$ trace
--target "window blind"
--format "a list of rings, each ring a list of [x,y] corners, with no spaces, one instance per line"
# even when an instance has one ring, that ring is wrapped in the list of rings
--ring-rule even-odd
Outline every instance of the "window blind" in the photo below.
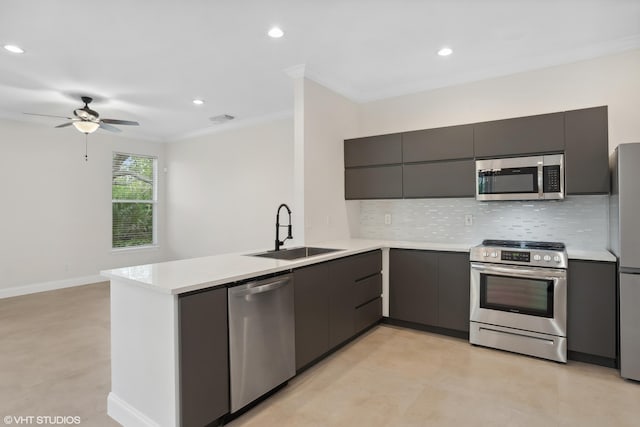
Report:
[[[114,152],[112,164],[112,248],[122,248],[152,245],[156,243],[155,222],[157,198],[157,157]]]

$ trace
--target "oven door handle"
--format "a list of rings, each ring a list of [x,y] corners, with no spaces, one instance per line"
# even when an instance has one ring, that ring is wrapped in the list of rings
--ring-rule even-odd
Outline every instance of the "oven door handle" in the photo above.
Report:
[[[546,279],[550,280],[566,278],[566,270],[543,268],[511,267],[493,265],[489,265],[477,263],[471,263],[471,269],[481,273],[515,277],[532,278]]]

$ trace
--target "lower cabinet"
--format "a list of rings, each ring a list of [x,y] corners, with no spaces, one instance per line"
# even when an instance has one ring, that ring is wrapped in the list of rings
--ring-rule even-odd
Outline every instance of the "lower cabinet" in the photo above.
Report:
[[[389,316],[393,319],[465,332],[469,331],[469,296],[470,270],[468,253],[392,249],[390,253],[389,278]]]
[[[567,290],[567,308],[568,312],[567,327],[567,345],[569,351],[615,360],[617,347],[616,306],[616,263],[575,260],[570,260],[567,275],[568,279]]]
[[[296,334],[296,369],[301,369],[335,347],[345,342],[356,334],[379,321],[382,317],[381,306],[382,281],[381,270],[381,251],[377,250],[294,270],[294,286]]]
[[[220,288],[181,296],[178,303],[179,317],[179,331],[180,425],[184,427],[208,425],[229,412],[228,328],[227,321],[227,288]]]
[[[329,302],[328,279],[328,263],[322,263],[294,270],[294,292],[295,328],[296,370],[305,366],[329,350]]]

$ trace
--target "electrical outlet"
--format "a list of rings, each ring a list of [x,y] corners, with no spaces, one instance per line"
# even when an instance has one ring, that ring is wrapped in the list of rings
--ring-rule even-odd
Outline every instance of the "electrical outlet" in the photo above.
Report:
[[[465,226],[469,226],[473,225],[473,215],[469,214],[467,214],[464,216],[464,220]]]
[[[385,226],[386,225],[391,225],[392,223],[392,215],[390,214],[385,214],[384,219]]]

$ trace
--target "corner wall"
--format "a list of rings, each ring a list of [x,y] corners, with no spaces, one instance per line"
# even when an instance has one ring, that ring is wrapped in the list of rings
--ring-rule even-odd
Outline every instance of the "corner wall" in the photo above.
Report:
[[[302,125],[301,131],[296,134],[296,180],[303,182],[304,188],[302,193],[303,201],[297,200],[295,204],[304,206],[304,244],[350,238],[349,220],[354,214],[349,212],[358,210],[357,202],[349,202],[344,200],[344,157],[343,140],[358,134],[358,105],[313,81],[300,77],[294,84],[296,91],[303,91],[303,97],[296,97],[296,112],[302,102],[302,111],[296,117],[296,126]]]

